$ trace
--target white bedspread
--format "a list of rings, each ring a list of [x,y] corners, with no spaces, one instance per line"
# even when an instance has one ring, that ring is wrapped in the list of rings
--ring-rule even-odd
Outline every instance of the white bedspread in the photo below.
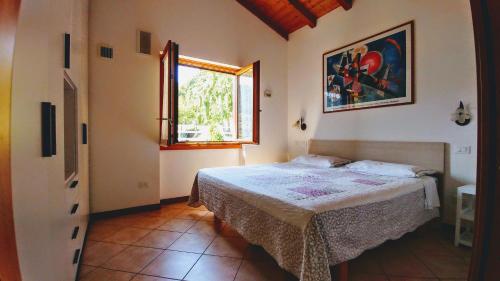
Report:
[[[439,201],[435,179],[430,177],[416,178],[403,178],[369,175],[353,172],[344,168],[320,168],[299,164],[284,163],[279,164],[203,169],[199,171],[194,183],[189,203],[192,207],[203,204],[218,217],[224,220],[240,233],[250,243],[263,246],[281,266],[304,281],[330,280],[329,266],[354,258],[366,250],[377,246],[389,239],[396,239],[438,215]]]
[[[219,186],[225,191],[253,205],[258,208],[284,220],[289,223],[304,229],[309,221],[311,216],[317,213],[383,201],[387,200],[422,189],[425,189],[425,207],[431,209],[439,206],[439,201],[435,178],[430,177],[412,178],[403,178],[363,174],[351,171],[345,168],[319,168],[302,164],[285,163],[277,164],[201,169],[198,176],[215,178],[227,184]]]

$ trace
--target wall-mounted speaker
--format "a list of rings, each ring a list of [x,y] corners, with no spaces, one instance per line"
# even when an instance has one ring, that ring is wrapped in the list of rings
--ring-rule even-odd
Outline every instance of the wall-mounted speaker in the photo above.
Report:
[[[84,123],[82,125],[82,144],[87,144],[88,142],[87,129],[87,125],[88,124]]]
[[[70,62],[71,44],[71,38],[70,34],[66,33],[64,35],[64,68],[69,69],[70,67]]]
[[[56,155],[56,143],[57,145],[56,138],[56,109],[55,105],[51,105],[51,136],[52,154],[55,155]]]
[[[137,51],[138,53],[147,54],[151,54],[151,32],[149,32],[138,30],[137,33]]]
[[[41,132],[42,136],[41,140],[42,150],[42,157],[50,157],[56,154],[56,107],[49,102],[41,102]]]

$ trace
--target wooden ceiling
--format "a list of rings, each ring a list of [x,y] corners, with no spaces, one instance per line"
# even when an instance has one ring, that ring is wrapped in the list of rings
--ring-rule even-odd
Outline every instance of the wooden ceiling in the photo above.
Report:
[[[235,0],[238,2],[280,35],[287,40],[289,34],[307,25],[313,28],[316,26],[317,19],[322,16],[339,7],[343,7],[346,11],[352,7],[352,0]]]

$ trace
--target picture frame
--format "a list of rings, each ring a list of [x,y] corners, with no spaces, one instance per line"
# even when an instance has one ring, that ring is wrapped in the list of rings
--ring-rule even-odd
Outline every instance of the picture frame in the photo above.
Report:
[[[363,39],[324,53],[322,66],[323,76],[323,90],[322,94],[323,106],[323,113],[327,113],[410,104],[415,103],[414,86],[414,21],[410,21]]]

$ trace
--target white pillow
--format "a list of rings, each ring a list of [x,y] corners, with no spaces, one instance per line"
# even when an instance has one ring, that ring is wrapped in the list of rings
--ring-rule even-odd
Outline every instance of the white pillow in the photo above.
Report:
[[[351,161],[347,159],[339,158],[341,157],[330,156],[326,156],[310,154],[309,155],[305,155],[299,156],[290,161],[293,163],[295,163],[311,165],[317,167],[329,168],[332,167],[337,167],[350,163]]]
[[[433,170],[411,165],[384,162],[368,160],[362,160],[346,165],[346,168],[353,171],[370,174],[387,176],[400,177],[418,177],[426,175],[434,174],[437,172]]]

